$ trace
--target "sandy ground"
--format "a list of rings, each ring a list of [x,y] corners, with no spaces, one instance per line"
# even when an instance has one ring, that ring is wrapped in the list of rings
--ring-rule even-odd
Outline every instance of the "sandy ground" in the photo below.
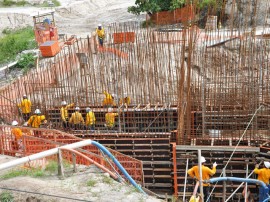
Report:
[[[122,184],[108,177],[109,176],[93,166],[87,167],[83,166],[78,169],[80,171],[75,174],[68,170],[65,171],[66,178],[60,180],[56,174],[52,174],[45,177],[35,178],[26,176],[22,177],[17,177],[5,180],[1,180],[2,170],[0,176],[0,187],[10,188],[20,190],[45,194],[61,196],[59,198],[50,196],[45,196],[38,194],[25,193],[12,191],[12,195],[15,197],[15,201],[26,201],[27,198],[32,198],[32,201],[36,201],[33,199],[38,199],[42,202],[49,201],[61,202],[70,201],[77,201],[72,199],[78,199],[87,201],[110,202],[118,201],[119,202],[129,201],[134,202],[159,202],[163,201],[153,197],[144,195],[135,190],[134,187],[124,184]],[[0,164],[14,159],[15,158],[0,155]],[[88,181],[91,181],[91,185],[86,186]],[[0,193],[5,190],[0,189]],[[65,197],[67,198],[60,198]]]
[[[31,15],[40,13],[52,10],[55,10],[55,20],[57,25],[59,29],[59,33],[64,33],[69,36],[74,34],[78,36],[84,37],[94,31],[98,23],[102,23],[105,27],[113,23],[117,22],[138,21],[145,19],[145,15],[137,16],[133,15],[127,12],[127,7],[134,5],[134,0],[78,0],[74,1],[70,0],[60,0],[61,6],[52,9],[48,8],[28,7],[0,8],[0,32],[6,28],[10,28],[21,27],[27,25],[33,25],[33,23]]]

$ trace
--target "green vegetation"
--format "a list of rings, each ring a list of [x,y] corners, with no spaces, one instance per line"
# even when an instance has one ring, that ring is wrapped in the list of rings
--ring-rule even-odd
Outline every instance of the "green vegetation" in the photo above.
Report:
[[[0,6],[4,7],[17,6],[26,6],[24,5],[28,4],[28,2],[24,0],[17,1],[7,0],[2,0],[4,1],[0,2]]]
[[[40,169],[14,169],[5,174],[1,176],[0,175],[0,179],[7,179],[14,178],[20,176],[27,176],[38,177],[42,177],[46,174],[43,173],[45,172]]]
[[[52,0],[51,2],[53,3],[53,7],[57,7],[62,5],[61,4],[58,0]],[[47,2],[49,1],[44,1],[43,4],[39,5],[41,7],[50,7],[49,3]]]
[[[102,180],[102,182],[107,184],[112,185],[113,181],[110,177],[104,176]]]
[[[14,201],[14,197],[13,197],[12,193],[5,191],[1,193],[0,196],[0,202],[13,202]]]
[[[95,185],[97,182],[95,180],[91,179],[87,181],[87,186],[91,186],[90,187],[96,186]]]
[[[24,68],[28,69],[34,67],[35,63],[35,59],[33,54],[29,53],[28,54],[24,54],[20,56],[19,61],[18,59],[17,67],[24,69]]]
[[[36,44],[34,41],[34,33],[31,27],[28,27],[17,30],[12,30],[6,29],[1,33],[6,34],[1,38],[0,39],[0,64],[3,63],[9,62],[15,60],[17,54],[25,50],[36,48]]]

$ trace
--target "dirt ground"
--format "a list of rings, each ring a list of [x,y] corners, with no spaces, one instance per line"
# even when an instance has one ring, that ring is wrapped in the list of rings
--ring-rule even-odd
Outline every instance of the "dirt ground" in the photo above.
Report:
[[[81,201],[116,202],[126,201],[137,202],[161,202],[162,200],[140,193],[132,186],[115,181],[96,167],[92,165],[88,167],[82,166],[78,168],[78,172],[74,174],[70,169],[65,171],[66,178],[61,179],[54,173],[41,177],[33,177],[25,176],[12,178],[4,180],[1,177],[4,173],[11,172],[9,171],[1,172],[0,176],[0,187],[9,188],[31,192],[39,193],[41,194],[26,193],[15,191],[10,192],[14,197],[15,202],[27,201],[32,202],[45,202],[49,201],[54,202],[77,201],[81,200]],[[0,164],[14,159],[13,157],[1,156],[0,154]],[[0,188],[0,194],[7,191]],[[47,195],[40,195],[45,194]],[[54,196],[47,196],[52,195]]]
[[[58,27],[61,34],[74,35],[84,37],[88,35],[93,32],[99,23],[106,27],[112,23],[119,22],[140,21],[145,19],[145,15],[136,16],[127,12],[127,7],[134,5],[135,0],[78,0],[74,1],[70,0],[59,0],[62,6],[53,8],[23,7],[0,8],[0,34],[6,28],[13,28],[20,27],[28,25],[33,25],[33,21],[31,15],[41,13],[45,11],[55,10],[55,20]],[[35,0],[28,0],[29,3]]]

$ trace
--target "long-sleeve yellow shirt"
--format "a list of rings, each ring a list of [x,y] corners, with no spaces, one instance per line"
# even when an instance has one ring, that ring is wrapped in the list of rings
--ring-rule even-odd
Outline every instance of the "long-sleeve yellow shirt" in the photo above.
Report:
[[[86,125],[91,125],[95,124],[96,119],[95,116],[94,112],[91,111],[87,113],[86,116]]]
[[[28,123],[28,125],[34,128],[39,128],[43,120],[44,121],[46,119],[44,115],[33,115],[29,118]]]
[[[209,167],[202,165],[202,178],[203,180],[207,180],[211,178],[209,177],[212,176],[216,173],[216,167],[213,167],[213,169],[210,169]],[[197,177],[195,178],[200,179],[199,168],[198,166],[194,166],[188,170],[188,172],[189,176],[193,178],[193,177]],[[209,184],[203,184],[203,186],[209,186]]]
[[[97,34],[99,38],[100,38],[104,39],[105,37],[105,31],[103,27],[101,30],[97,28],[96,31]]]
[[[77,124],[84,123],[84,120],[81,113],[76,111],[77,112],[72,113],[71,117],[69,121],[70,123]]]
[[[11,132],[15,137],[18,141],[19,140],[22,138],[22,133],[21,129],[17,128],[13,128],[11,131]]]
[[[121,98],[120,101],[120,105],[123,104],[127,104],[128,106],[131,102],[131,98],[128,96],[129,97]]]
[[[25,113],[30,113],[31,112],[31,108],[32,104],[30,100],[26,99],[23,99],[19,105],[18,103],[18,107],[22,110],[22,113],[27,114]]]
[[[67,118],[69,118],[68,115],[68,110],[69,108],[74,106],[74,103],[71,104],[66,106],[61,107],[60,111],[61,115],[61,119],[64,121],[66,121]]]
[[[258,175],[258,178],[257,179],[263,182],[268,185],[269,183],[270,173],[270,169],[266,168],[262,168],[262,169],[255,168],[254,171],[254,173]]]
[[[118,113],[113,113],[109,112],[105,114],[105,118],[106,124],[108,127],[113,127],[115,123],[115,117],[118,116]]]

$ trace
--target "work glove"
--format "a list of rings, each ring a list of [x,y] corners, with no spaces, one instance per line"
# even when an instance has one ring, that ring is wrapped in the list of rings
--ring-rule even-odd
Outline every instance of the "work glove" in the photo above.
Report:
[[[213,167],[216,167],[217,165],[216,161],[215,163],[214,161]]]

